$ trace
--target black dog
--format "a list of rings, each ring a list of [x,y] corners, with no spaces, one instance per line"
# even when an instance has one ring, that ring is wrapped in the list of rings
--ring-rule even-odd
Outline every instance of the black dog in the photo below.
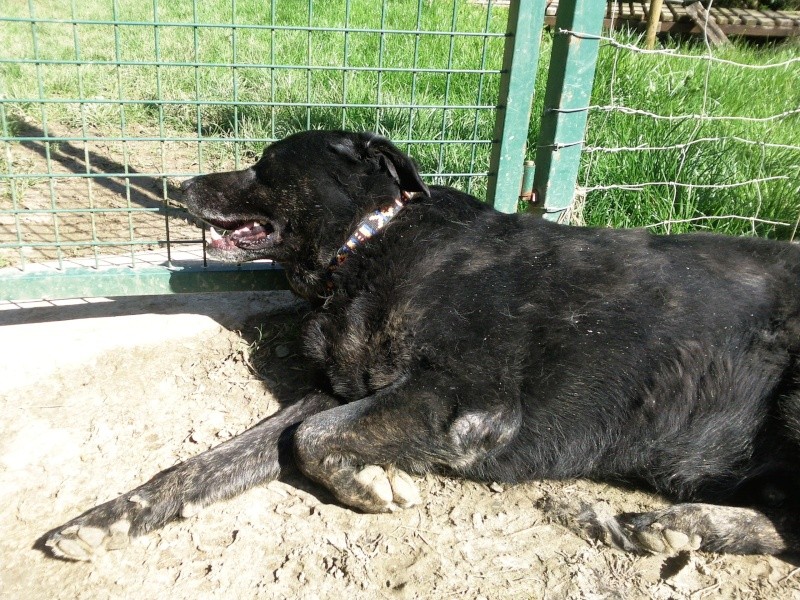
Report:
[[[671,552],[688,549],[741,553],[779,553],[799,550],[800,450],[800,249],[786,243],[708,235],[656,236],[637,230],[617,231],[559,226],[526,215],[505,215],[452,188],[425,186],[411,160],[381,136],[340,132],[306,132],[271,145],[251,169],[200,176],[184,183],[185,202],[195,215],[228,234],[212,234],[211,253],[222,260],[242,261],[266,257],[282,263],[294,292],[319,306],[304,333],[305,350],[326,373],[328,385],[224,444],[160,474],[140,488],[95,508],[47,535],[46,542],[57,556],[86,560],[100,548],[112,548],[212,502],[282,475],[294,467],[331,490],[342,503],[367,512],[393,511],[421,502],[409,473],[439,472],[482,481],[516,482],[533,479],[586,477],[643,484],[684,503],[653,513],[603,517],[585,509],[576,523],[608,542],[635,552]]]

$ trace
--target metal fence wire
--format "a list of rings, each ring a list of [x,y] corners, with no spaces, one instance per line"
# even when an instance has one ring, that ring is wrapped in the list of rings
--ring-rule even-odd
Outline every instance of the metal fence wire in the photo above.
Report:
[[[2,151],[0,155],[0,277],[3,300],[275,286],[281,277],[248,277],[248,271],[264,265],[208,268],[201,232],[180,207],[179,179],[199,173],[245,166],[255,160],[265,144],[300,129],[333,128],[374,131],[388,136],[416,158],[427,177],[481,195],[486,194],[498,109],[509,72],[504,66],[509,8],[454,1],[431,2],[423,0],[273,0],[169,1],[111,0],[55,3],[31,0],[1,3],[0,38],[8,45],[0,56]],[[512,18],[537,13],[525,38],[537,48],[542,17],[530,0],[511,6]]]

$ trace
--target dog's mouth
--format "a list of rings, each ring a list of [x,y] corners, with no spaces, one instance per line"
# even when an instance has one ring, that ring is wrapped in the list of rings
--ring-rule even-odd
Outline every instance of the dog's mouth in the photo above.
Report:
[[[253,251],[264,250],[273,247],[281,241],[281,233],[276,224],[270,221],[251,221],[232,223],[209,222],[209,239],[206,243],[210,249],[224,253],[238,250]]]

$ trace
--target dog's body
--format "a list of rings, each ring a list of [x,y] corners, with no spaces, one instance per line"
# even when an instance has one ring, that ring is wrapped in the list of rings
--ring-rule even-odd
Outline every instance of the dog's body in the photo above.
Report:
[[[228,261],[270,257],[283,264],[295,292],[319,306],[304,332],[305,351],[324,369],[329,385],[223,445],[160,474],[142,487],[88,512],[48,535],[47,543],[57,555],[80,560],[213,501],[279,476],[296,464],[304,474],[329,488],[341,502],[369,512],[390,511],[420,502],[412,480],[405,474],[434,471],[485,481],[515,482],[543,478],[590,478],[642,483],[684,503],[659,512],[604,519],[588,510],[576,518],[581,527],[627,550],[655,552],[700,548],[713,551],[778,553],[799,550],[797,510],[800,496],[800,249],[785,243],[707,235],[653,236],[638,230],[618,231],[562,227],[526,215],[503,215],[455,189],[424,186],[409,158],[381,137],[340,132],[306,132],[270,146],[253,169],[194,178],[184,186],[187,204],[194,215],[234,233],[211,241],[211,251]],[[364,217],[397,202],[404,205],[384,228],[339,251]]]

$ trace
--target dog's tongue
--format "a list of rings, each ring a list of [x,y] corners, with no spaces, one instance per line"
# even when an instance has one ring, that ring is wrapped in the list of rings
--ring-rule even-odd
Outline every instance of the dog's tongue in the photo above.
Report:
[[[215,248],[222,249],[230,249],[236,247],[238,242],[256,243],[267,238],[271,232],[261,224],[254,221],[223,235],[219,234],[213,227],[209,227],[209,232],[211,240],[209,245]]]
[[[229,234],[232,239],[236,241],[246,238],[250,241],[258,241],[267,237],[268,233],[262,225],[254,221],[254,222],[248,224],[236,229]]]

